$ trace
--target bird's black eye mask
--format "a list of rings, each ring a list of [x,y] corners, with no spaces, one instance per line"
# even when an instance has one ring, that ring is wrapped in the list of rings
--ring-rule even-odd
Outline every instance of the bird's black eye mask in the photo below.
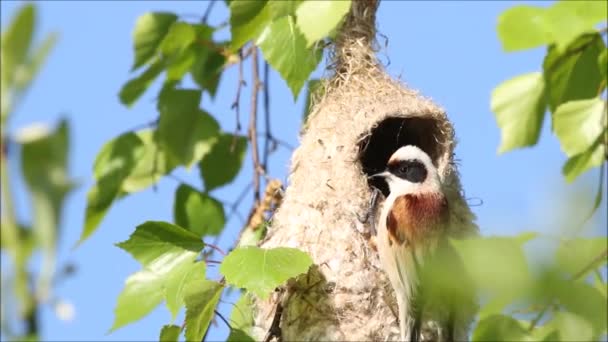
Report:
[[[420,183],[424,182],[427,176],[427,170],[424,164],[418,160],[406,160],[394,163],[388,164],[388,171],[398,177],[413,183]]]

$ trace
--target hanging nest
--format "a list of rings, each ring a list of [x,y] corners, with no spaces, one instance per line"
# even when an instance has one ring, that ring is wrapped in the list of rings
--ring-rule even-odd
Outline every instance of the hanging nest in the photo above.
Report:
[[[474,217],[463,198],[456,168],[453,162],[454,130],[444,110],[430,100],[388,76],[375,57],[375,15],[377,4],[375,0],[354,1],[334,48],[332,66],[335,73],[324,85],[324,91],[313,103],[306,127],[301,136],[301,145],[293,154],[288,186],[281,206],[275,214],[262,247],[271,248],[281,246],[298,248],[309,253],[316,264],[308,274],[293,280],[267,300],[256,302],[254,333],[257,339],[264,339],[268,332],[279,327],[282,340],[362,341],[367,340],[396,340],[399,336],[398,324],[393,290],[380,265],[376,251],[357,215],[367,211],[372,187],[377,187],[386,195],[389,191],[383,181],[368,181],[367,176],[383,170],[391,154],[401,146],[408,144],[416,145],[429,154],[438,170],[450,206],[452,237],[475,233]],[[464,330],[456,333],[456,339],[467,339],[466,330],[469,322],[460,322]],[[278,305],[283,308],[279,318],[275,313]]]

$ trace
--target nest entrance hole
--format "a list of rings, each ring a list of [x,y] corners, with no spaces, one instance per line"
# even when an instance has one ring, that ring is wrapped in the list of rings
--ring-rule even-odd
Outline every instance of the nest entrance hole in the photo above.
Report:
[[[427,153],[430,157],[437,168],[438,161],[444,151],[442,142],[446,139],[439,128],[439,121],[435,119],[422,117],[402,118],[404,117],[388,117],[382,121],[370,131],[365,133],[359,142],[359,159],[364,173],[368,176],[381,172],[385,169],[390,156],[399,148],[406,145],[415,145]],[[377,178],[368,179],[369,186],[379,189],[385,197],[389,194],[388,186],[384,180]]]

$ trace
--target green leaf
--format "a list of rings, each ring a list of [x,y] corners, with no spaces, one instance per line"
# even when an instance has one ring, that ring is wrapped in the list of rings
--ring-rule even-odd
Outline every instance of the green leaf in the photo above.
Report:
[[[547,8],[531,6],[515,6],[503,12],[499,18],[497,30],[505,51],[512,51],[532,48],[542,45],[554,43],[561,49],[569,44],[580,35],[587,32],[593,32],[596,24],[606,19],[607,6],[605,2],[599,1],[560,1]]]
[[[220,135],[218,141],[213,147],[209,154],[205,155],[199,164],[206,191],[208,192],[216,188],[224,185],[233,180],[240,171],[246,150],[247,146],[247,141],[245,137],[228,134],[225,133]],[[223,167],[216,167],[219,165]]]
[[[239,247],[226,256],[220,267],[220,271],[225,277],[227,282],[232,285],[245,289],[263,299],[267,298],[271,291],[288,280],[308,271],[308,269],[312,264],[312,260],[308,254],[293,248],[282,248],[266,249],[250,246],[248,247]]]
[[[47,35],[43,41],[32,53],[28,58],[28,60],[19,68],[19,72],[15,76],[15,87],[17,91],[22,91],[27,88],[46,60],[50,52],[56,43],[59,35],[54,32]]]
[[[175,319],[180,309],[184,305],[185,289],[192,284],[201,284],[205,281],[206,275],[206,265],[202,261],[193,263],[188,257],[189,262],[185,262],[176,266],[167,274],[164,286],[164,292],[167,306],[172,315],[172,318]]]
[[[1,37],[1,43],[2,65],[3,73],[8,72],[1,82],[7,81],[7,87],[11,86],[16,73],[17,66],[23,63],[27,58],[33,38],[36,16],[36,7],[32,4],[25,4],[17,12]]]
[[[568,11],[573,12],[587,24],[591,26],[597,25],[599,23],[608,19],[608,3],[603,1],[585,0],[583,1],[561,1],[553,6],[556,7],[561,7],[564,12]]]
[[[166,76],[168,81],[177,81],[181,80],[186,73],[190,70],[196,59],[196,53],[193,45],[184,51],[180,54],[171,59],[168,63]]]
[[[233,328],[230,332],[230,333],[227,339],[227,342],[256,342],[253,338],[243,331],[238,329]]]
[[[185,74],[198,64],[201,57],[200,50],[205,52],[203,57],[205,60],[209,49],[209,45],[216,45],[211,38],[215,28],[202,24],[194,24],[179,23],[172,25],[172,30],[168,35],[163,42],[165,48],[164,53],[168,56],[167,81],[178,81],[182,79]],[[175,28],[176,24],[187,25],[187,27],[179,28]],[[178,36],[171,39],[172,32]],[[181,33],[178,31],[186,31]]]
[[[174,206],[174,219],[177,224],[195,233],[200,236],[216,235],[220,233],[225,223],[225,217],[223,205],[215,199],[185,184],[181,184],[176,191]]]
[[[117,300],[117,304],[114,311],[115,315],[114,322],[110,332],[132,322],[139,320],[148,314],[161,303],[163,299],[162,280],[162,275],[149,270],[142,270],[128,277],[124,288]]]
[[[28,139],[23,139],[21,147],[21,168],[29,193],[33,220],[32,227],[36,238],[36,242],[42,253],[43,260],[38,278],[37,290],[41,293],[50,293],[55,272],[55,263],[59,224],[60,222],[63,204],[67,194],[73,189],[75,185],[68,175],[69,127],[66,120],[62,120],[54,132],[37,137],[33,136]]]
[[[588,150],[582,153],[569,158],[562,168],[562,172],[566,178],[567,182],[571,182],[580,175],[592,168],[602,165],[606,158],[606,149],[599,138],[594,145]],[[605,130],[603,134],[604,137],[608,136],[608,130]]]
[[[120,102],[129,107],[140,97],[151,84],[160,74],[164,70],[165,66],[163,62],[157,60],[150,65],[142,74],[130,80],[124,84],[119,93]]]
[[[523,341],[528,340],[528,334],[526,330],[520,322],[508,316],[500,315],[494,315],[485,318],[480,321],[472,335],[472,341]]]
[[[137,227],[135,232],[127,240],[116,245],[126,251],[142,264],[144,269],[129,277],[125,287],[119,296],[115,310],[115,319],[111,331],[142,318],[150,312],[165,299],[174,319],[184,299],[184,288],[190,285],[204,280],[205,274],[205,263],[194,263],[195,259],[203,248],[204,244],[200,238],[183,228],[166,223],[149,221]]]
[[[36,232],[39,243],[45,248],[54,249],[57,226],[59,222],[63,202],[68,192],[73,189],[74,183],[69,179],[68,170],[69,127],[66,120],[62,120],[54,132],[41,136],[22,139],[21,154],[21,168],[30,194],[34,212],[34,218],[33,227]]]
[[[604,81],[604,89],[606,86],[606,82],[608,82],[608,49],[604,48],[601,53],[598,57],[598,64],[601,76]]]
[[[246,43],[250,40],[257,38],[262,31],[269,25],[272,19],[272,14],[266,0],[260,1],[235,0],[230,2],[229,6],[230,10],[230,25],[232,38],[231,45],[231,50],[236,51]]]
[[[230,321],[232,329],[237,329],[242,331],[247,334],[251,334],[254,323],[253,308],[253,299],[251,295],[247,293],[243,293],[239,299],[235,304],[230,317]]]
[[[267,231],[268,221],[264,221],[260,226],[255,229],[245,229],[242,233],[241,237],[238,243],[238,247],[249,246],[257,246],[260,241],[265,237]]]
[[[258,38],[257,43],[262,51],[266,60],[276,70],[287,83],[293,94],[295,99],[303,85],[316,68],[322,57],[322,49],[309,49],[306,45],[306,39],[295,24],[293,17],[289,16],[278,19],[273,22]]]
[[[603,298],[603,302],[605,302],[608,298],[608,285],[602,278],[602,276],[599,270],[595,270],[594,273],[594,288],[601,294]]]
[[[593,336],[598,336],[593,340],[596,340],[606,329],[608,317],[608,309],[600,291],[588,284],[583,282],[565,281],[560,282],[555,282],[551,285],[553,289],[548,293],[554,292],[556,297],[561,305],[570,313],[574,314],[583,319],[592,326],[593,332]]]
[[[24,81],[23,78],[28,76],[27,59],[31,44],[35,27],[36,9],[33,4],[25,4],[15,13],[13,18],[0,37],[0,123],[4,123],[12,109],[12,101],[16,91],[22,90],[23,85],[18,83]],[[33,73],[29,73],[29,76],[33,76]]]
[[[144,14],[137,19],[133,34],[135,59],[132,69],[134,70],[145,64],[156,54],[160,44],[168,32],[173,23],[177,20],[177,16],[173,13],[157,12],[150,12]]]
[[[590,262],[596,258],[607,249],[606,242],[606,237],[600,238],[575,238],[571,240],[566,240],[561,243],[556,252],[556,260],[561,270],[570,274],[570,276],[578,275],[583,280],[587,274],[593,271],[593,268],[588,269],[585,273],[579,274]],[[607,262],[606,258],[605,258],[598,262],[596,268]]]
[[[565,47],[571,42],[583,33],[591,32],[595,32],[595,26],[600,22],[606,20],[606,15],[608,8],[604,1],[561,1],[557,2],[552,6],[546,9],[544,17],[547,32],[555,43],[560,47]]]
[[[558,336],[553,340],[566,341],[589,341],[593,340],[593,328],[589,322],[577,315],[569,312],[561,311],[556,311],[553,318],[547,325],[555,330]]]
[[[499,127],[501,128],[501,142],[498,152],[503,153],[513,149],[518,148],[535,145],[539,137],[545,109],[546,105],[544,97],[544,84],[542,74],[538,72],[518,76],[501,84],[492,91],[491,110],[495,113]]]
[[[138,226],[135,231],[128,240],[117,244],[117,246],[129,253],[144,266],[154,270],[164,268],[168,261],[167,259],[178,259],[184,254],[189,255],[194,254],[194,256],[203,249],[205,245],[201,239],[195,234],[181,227],[164,222],[156,221],[148,221]]]
[[[204,47],[194,46],[195,60],[191,67],[190,72],[195,83],[204,90],[206,90],[213,97],[215,94],[227,59],[220,52]]]
[[[87,202],[85,214],[85,224],[78,245],[87,239],[96,229],[109,208],[120,192],[123,180],[129,175],[144,153],[144,146],[142,140],[134,133],[130,132],[119,136],[104,145],[96,158],[94,165],[94,176],[97,182],[89,191],[87,195]]]
[[[297,9],[305,0],[285,0],[283,1],[270,1],[267,5],[270,9],[271,15],[273,19],[277,19],[281,17],[291,15],[295,15]]]
[[[503,49],[508,52],[532,48],[543,45],[549,42],[551,38],[548,36],[544,27],[544,19],[545,9],[539,7],[524,5],[520,5],[509,8],[499,16],[497,28],[498,35],[502,43]]]
[[[466,272],[471,276],[478,289],[491,293],[505,295],[522,293],[528,289],[532,280],[522,246],[528,239],[517,237],[492,237],[461,240],[453,240],[452,243],[466,268]]]
[[[158,145],[156,136],[157,132],[151,129],[145,129],[135,133],[139,138],[143,144],[143,151],[141,156],[135,166],[128,175],[122,182],[122,192],[131,193],[142,190],[157,182],[160,178],[169,173],[179,164]]]
[[[164,342],[177,342],[179,338],[180,332],[181,334],[181,329],[179,326],[175,325],[164,325],[161,330],[159,338],[159,341]]]
[[[337,27],[349,10],[351,6],[351,0],[346,1],[305,1],[298,7],[296,12],[297,22],[297,26],[306,38],[307,42],[307,46],[311,46],[317,41],[329,35],[329,33]]]
[[[606,116],[606,106],[603,100],[598,97],[592,99],[571,101],[563,104],[558,107],[553,116],[554,126],[554,130],[560,141],[561,147],[568,157],[572,157],[589,149],[602,133],[605,128],[603,121]]]
[[[544,75],[549,104],[550,108],[553,113],[560,104],[573,100],[588,99],[596,96],[601,82],[601,72],[597,63],[600,52],[606,48],[600,34],[595,33],[588,35],[583,35],[569,45],[565,52],[560,52],[554,45],[549,48],[543,64]]]
[[[219,124],[207,113],[199,109],[201,94],[201,90],[168,90],[160,97],[159,106],[161,112],[158,130],[159,143],[178,161],[189,168],[193,163],[197,162],[210,152],[212,147],[217,142],[219,131]]]
[[[186,287],[185,292],[186,315],[185,322],[186,327],[185,336],[187,341],[201,341],[206,332],[212,318],[214,314],[214,310],[221,296],[223,286],[216,282],[205,280],[199,283],[191,283]]]
[[[168,56],[182,52],[194,42],[196,38],[196,32],[194,27],[187,23],[183,22],[174,22],[170,27],[167,33],[160,44],[159,49],[163,54]]]

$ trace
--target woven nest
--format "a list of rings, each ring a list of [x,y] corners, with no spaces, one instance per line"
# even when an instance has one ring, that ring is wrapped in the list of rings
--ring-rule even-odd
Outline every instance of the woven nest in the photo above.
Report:
[[[262,247],[269,248],[281,246],[298,248],[310,254],[316,264],[308,274],[290,282],[283,291],[275,293],[269,300],[256,302],[254,333],[262,340],[271,325],[278,301],[284,307],[280,324],[283,340],[398,340],[398,325],[393,291],[382,269],[376,252],[357,216],[367,210],[372,187],[380,188],[386,195],[388,190],[384,182],[370,183],[367,176],[384,169],[390,155],[401,146],[412,143],[429,154],[438,170],[450,207],[452,236],[459,236],[475,233],[474,217],[461,194],[461,188],[456,167],[453,162],[454,130],[443,109],[414,90],[387,75],[375,57],[373,24],[376,6],[375,1],[355,1],[334,50],[333,76],[325,82],[324,92],[313,103],[306,127],[301,136],[301,144],[292,157],[289,182],[282,205],[275,214]],[[456,335],[466,337],[466,330]]]

